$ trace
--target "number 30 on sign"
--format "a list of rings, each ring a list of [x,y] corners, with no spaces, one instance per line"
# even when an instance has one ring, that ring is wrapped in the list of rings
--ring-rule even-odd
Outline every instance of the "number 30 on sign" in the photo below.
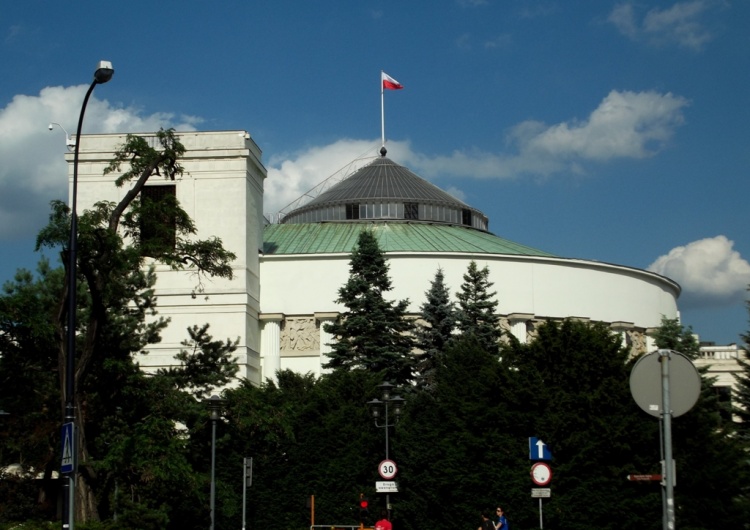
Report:
[[[391,460],[384,460],[380,462],[378,467],[378,471],[380,475],[383,479],[388,480],[392,479],[396,476],[397,472],[397,467],[395,462]]]

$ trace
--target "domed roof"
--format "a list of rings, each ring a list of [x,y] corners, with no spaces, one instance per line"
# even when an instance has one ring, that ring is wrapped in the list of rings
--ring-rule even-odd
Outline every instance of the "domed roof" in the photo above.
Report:
[[[262,254],[266,256],[278,256],[308,254],[350,254],[356,247],[361,231],[369,231],[375,235],[382,250],[387,253],[399,252],[404,253],[466,253],[477,256],[482,255],[508,255],[532,257],[555,257],[553,254],[505,239],[484,231],[476,230],[468,227],[438,223],[421,223],[381,221],[351,223],[339,222],[331,222],[296,224],[278,224],[265,226]]]
[[[488,219],[482,212],[468,205],[420,177],[407,168],[397,164],[383,155],[301,207],[290,212],[283,220],[283,224],[331,221],[399,220],[438,222],[471,227],[486,231],[488,227]]]

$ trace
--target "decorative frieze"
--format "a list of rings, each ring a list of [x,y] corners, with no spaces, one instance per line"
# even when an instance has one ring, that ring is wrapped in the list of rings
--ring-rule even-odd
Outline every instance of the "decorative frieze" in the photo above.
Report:
[[[282,324],[280,338],[280,351],[282,356],[305,354],[320,354],[320,332],[315,318],[311,316],[304,316],[302,317],[287,317]]]

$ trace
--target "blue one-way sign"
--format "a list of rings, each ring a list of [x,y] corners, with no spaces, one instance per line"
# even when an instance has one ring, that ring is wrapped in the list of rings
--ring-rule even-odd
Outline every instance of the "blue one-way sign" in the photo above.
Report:
[[[547,445],[541,440],[535,437],[529,437],[529,460],[552,460],[552,455]]]
[[[74,469],[75,454],[74,435],[74,422],[64,423],[62,427],[62,459],[60,471],[62,473],[72,473]]]

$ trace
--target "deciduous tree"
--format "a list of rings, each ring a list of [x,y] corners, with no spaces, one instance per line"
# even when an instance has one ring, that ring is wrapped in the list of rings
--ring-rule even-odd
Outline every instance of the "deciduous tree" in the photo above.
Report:
[[[195,226],[176,200],[160,203],[160,215],[173,221],[173,245],[162,245],[157,249],[150,247],[141,232],[145,215],[153,214],[153,205],[141,200],[141,192],[150,178],[157,177],[173,180],[184,172],[179,161],[185,150],[174,130],[160,130],[156,135],[158,147],[152,147],[142,136],[128,135],[125,142],[116,152],[105,174],[114,174],[117,187],[128,184],[129,189],[119,202],[99,202],[81,215],[78,224],[76,269],[65,274],[77,274],[82,293],[78,296],[75,362],[74,394],[73,399],[79,428],[78,449],[79,472],[76,487],[77,521],[97,520],[97,495],[92,486],[98,483],[95,464],[98,456],[91,453],[89,444],[96,438],[94,432],[101,423],[101,414],[112,414],[115,405],[96,398],[105,380],[113,386],[101,394],[115,393],[133,377],[133,354],[143,351],[146,345],[159,341],[159,332],[166,324],[165,320],[154,317],[156,303],[153,290],[156,279],[152,268],[145,266],[146,254],[176,269],[187,269],[198,276],[198,289],[203,275],[232,278],[231,262],[235,255],[223,248],[220,239],[213,237],[203,240],[195,238]],[[40,232],[36,245],[62,249],[63,263],[67,265],[70,210],[65,204],[55,201],[49,225]],[[69,294],[63,290],[56,306],[58,312],[52,320],[56,327],[60,388],[65,390],[65,344],[66,298]]]

